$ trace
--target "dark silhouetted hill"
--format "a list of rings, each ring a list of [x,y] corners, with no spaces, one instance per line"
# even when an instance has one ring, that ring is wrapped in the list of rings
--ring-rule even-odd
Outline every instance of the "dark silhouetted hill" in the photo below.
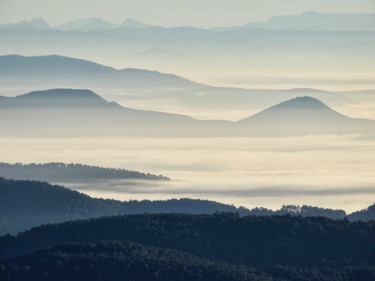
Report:
[[[375,221],[375,204],[373,204],[365,209],[358,211],[352,213],[348,215],[348,219],[352,221]]]
[[[14,164],[0,162],[0,177],[16,179],[33,180],[53,182],[68,182],[93,181],[115,179],[133,179],[156,180],[171,180],[167,177],[159,175],[155,175],[122,169],[118,169],[106,168],[81,164],[53,163],[55,162],[40,164],[35,163],[27,164],[18,163]]]
[[[21,280],[25,281],[42,280],[93,280],[118,280],[149,281],[166,280],[187,281],[196,280],[235,281],[239,280],[256,281],[299,281],[303,280],[316,281],[351,280],[372,281],[375,276],[375,271],[373,267],[345,267],[341,268],[333,267],[316,268],[285,266],[277,266],[271,267],[262,272],[249,266],[229,264],[224,262],[195,256],[175,250],[164,248],[147,247],[137,243],[125,241],[93,241],[88,243],[77,243],[60,245],[49,249],[40,250],[30,254],[6,260],[0,260],[0,279],[6,281]]]
[[[57,185],[51,185],[45,182],[8,180],[0,177],[0,233],[15,233],[41,224],[86,218],[117,214],[117,210],[120,208],[121,202],[101,199],[93,199],[86,195]]]
[[[246,214],[249,210],[219,203],[213,201],[186,199],[174,199],[162,201],[137,201],[133,200],[123,202],[115,200],[109,200],[94,198],[58,185],[52,185],[45,182],[22,180],[15,180],[0,178],[0,236],[9,233],[16,233],[42,224],[62,222],[70,220],[80,219],[110,215],[127,214],[156,213],[181,213],[204,214],[211,214],[217,212],[239,212]]]
[[[210,260],[174,250],[150,247],[146,247],[133,242],[115,241],[103,241],[78,244],[70,244],[58,246],[51,249],[42,250],[26,256],[0,262],[0,277],[2,281],[21,280],[25,281],[32,280],[116,280],[162,281],[169,280],[204,281],[208,280],[235,281],[239,280],[243,281],[248,280],[260,281],[272,279],[250,267],[246,266],[231,265],[220,261]]]
[[[232,205],[227,205],[213,201],[182,198],[184,199],[175,199],[155,201],[144,200],[140,201],[132,200],[123,202],[115,200],[107,200],[90,197],[84,194],[66,188],[62,186],[49,184],[44,182],[25,180],[16,180],[0,178],[0,236],[8,233],[13,234],[42,224],[62,222],[70,220],[104,216],[109,215],[154,213],[179,213],[202,214],[212,214],[216,212],[232,212],[237,213],[242,216],[251,215],[261,216],[282,215],[288,214],[295,216],[323,216],[335,219],[341,219],[345,217],[345,212],[341,210],[336,210],[307,206],[284,206],[279,210],[274,211],[264,208],[255,208],[250,210],[246,208],[242,207],[237,208]],[[123,173],[121,169],[118,173],[121,175]],[[98,170],[100,174],[104,170]],[[103,189],[105,189],[105,184],[103,184]]]
[[[116,240],[137,242],[147,246],[167,248],[189,253],[198,256],[222,261],[234,264],[244,264],[254,266],[258,268],[266,268],[274,266],[325,267],[370,266],[374,264],[375,258],[375,222],[350,222],[346,220],[332,220],[321,217],[273,216],[249,216],[241,217],[237,214],[229,213],[210,215],[166,214],[150,214],[107,217],[41,226],[19,234],[15,237],[11,236],[3,236],[0,240],[0,257],[11,257],[45,248],[68,243],[85,243],[91,241],[111,241]]]

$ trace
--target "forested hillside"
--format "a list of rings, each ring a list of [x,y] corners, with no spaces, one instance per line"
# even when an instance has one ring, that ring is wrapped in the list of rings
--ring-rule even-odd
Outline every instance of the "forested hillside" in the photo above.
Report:
[[[69,280],[74,281],[89,280],[93,281],[112,280],[138,280],[146,281],[185,280],[204,281],[208,280],[229,281],[243,281],[248,280],[261,281],[272,280],[249,266],[232,265],[222,262],[198,257],[174,250],[150,247],[146,247],[133,242],[109,241],[107,242],[94,242],[79,244],[70,244],[58,246],[52,249],[42,250],[26,256],[0,262],[0,279],[6,281],[21,280],[26,281],[41,280]]]
[[[169,178],[164,176],[121,169],[106,168],[75,163],[65,163],[55,162],[40,164],[42,163],[35,163],[25,164],[19,163],[13,164],[0,162],[0,176],[5,178],[34,180],[54,182],[66,182],[89,181],[115,179],[134,179],[157,180],[169,180]]]
[[[99,281],[105,280],[112,281],[118,280],[149,281],[163,281],[167,280],[184,281],[204,281],[209,280],[222,281],[226,280],[231,281],[272,281],[298,281],[305,280],[314,281],[351,280],[372,281],[375,277],[375,269],[371,267],[353,267],[331,268],[327,267],[321,268],[314,267],[274,266],[268,268],[263,272],[247,265],[235,265],[216,260],[203,258],[178,251],[165,248],[146,247],[134,242],[120,241],[100,241],[85,243],[60,245],[49,249],[44,249],[28,255],[6,260],[0,260],[0,279],[6,281],[31,281],[35,280],[46,281],[52,280],[59,281],[67,280],[76,281],[86,280]]]
[[[99,218],[94,219],[41,226],[22,233],[16,237],[5,236],[0,239],[0,256],[8,257],[30,252],[43,248],[65,243],[94,241],[99,240],[125,240],[136,241],[148,246],[164,247],[175,249],[208,258],[219,259],[229,263],[244,264],[260,267],[266,267],[276,265],[311,266],[353,266],[372,265],[375,261],[375,222],[350,222],[346,220],[331,220],[323,217],[273,216],[263,217],[248,216],[244,217],[231,213],[212,215],[160,214],[131,215]]]
[[[341,219],[345,217],[345,212],[341,210],[334,210],[308,206],[284,206],[279,210],[274,211],[266,208],[255,208],[250,210],[243,207],[238,208],[232,205],[227,205],[213,201],[194,199],[174,199],[159,201],[152,201],[146,200],[140,201],[132,200],[123,202],[115,200],[92,198],[82,193],[61,186],[49,184],[45,182],[22,180],[17,180],[5,179],[0,177],[0,235],[8,234],[14,234],[42,224],[63,222],[65,221],[95,217],[128,214],[157,213],[178,213],[201,214],[212,214],[216,212],[232,212],[237,213],[242,216],[251,215],[263,216],[276,215],[286,215],[284,214],[307,216],[323,216],[335,219]]]

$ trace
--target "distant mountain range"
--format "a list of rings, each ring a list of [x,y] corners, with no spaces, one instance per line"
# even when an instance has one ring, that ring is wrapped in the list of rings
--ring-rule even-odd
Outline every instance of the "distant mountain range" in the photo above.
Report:
[[[51,83],[67,85],[77,85],[99,84],[103,86],[131,88],[135,88],[140,87],[145,84],[151,88],[192,88],[201,87],[202,85],[174,75],[161,73],[154,71],[128,68],[119,70],[92,62],[84,60],[55,55],[30,57],[26,57],[17,55],[8,55],[4,56],[0,56],[0,80],[8,83],[16,81],[23,84]]]
[[[258,82],[251,74],[251,72],[265,81],[271,72],[282,76],[270,82],[281,82],[291,86],[284,80],[283,76],[292,78],[298,73],[297,80],[310,82],[308,86],[313,87],[314,78],[309,75],[324,72],[328,74],[341,73],[343,69],[349,68],[365,75],[372,72],[374,62],[373,49],[375,38],[373,15],[358,14],[354,15],[340,15],[340,19],[336,21],[336,15],[308,13],[299,16],[285,16],[271,20],[263,24],[250,24],[250,27],[242,26],[225,28],[221,32],[193,27],[168,27],[152,26],[129,19],[115,27],[111,23],[98,19],[86,19],[76,20],[58,28],[48,28],[47,24],[41,20],[33,20],[15,24],[5,24],[0,27],[1,49],[3,54],[13,53],[26,55],[35,54],[57,54],[94,60],[98,58],[107,64],[133,67],[139,69],[158,69],[168,73],[179,73],[183,68],[184,76],[201,77],[202,82],[209,81],[219,73],[222,80],[214,79],[226,85],[231,79],[226,78],[224,74],[240,72],[250,74],[245,84],[250,85]],[[86,86],[62,84],[48,87],[68,87],[93,88]],[[364,80],[352,78],[355,83],[368,83]],[[327,84],[325,77],[319,76],[321,83]],[[118,83],[118,88],[126,87],[126,83]],[[110,82],[106,84],[113,87],[117,84]],[[331,19],[327,24],[325,18]],[[305,86],[303,82],[298,86]],[[153,50],[151,56],[149,50]]]
[[[182,137],[229,136],[279,136],[317,134],[346,134],[355,133],[366,134],[373,133],[375,126],[375,122],[370,120],[349,118],[334,111],[318,100],[310,97],[299,97],[271,107],[257,114],[236,122],[213,120],[199,120],[183,115],[151,111],[145,111],[125,108],[114,102],[108,102],[89,90],[55,89],[51,90],[34,92],[11,98],[4,97],[0,98],[0,124],[3,135],[24,135],[89,136],[93,135],[102,136],[116,135],[121,136],[167,136]]]
[[[119,70],[90,61],[55,55],[48,56],[28,57],[16,55],[9,55],[0,57],[0,82],[8,89],[20,93],[21,89],[36,90],[50,88],[68,88],[89,89],[101,93],[106,99],[114,99],[124,104],[130,102],[129,107],[145,106],[152,110],[164,110],[166,104],[170,105],[171,110],[175,108],[184,108],[188,111],[199,111],[209,115],[202,118],[206,119],[215,118],[226,119],[226,113],[228,109],[238,112],[238,120],[250,112],[254,112],[280,102],[300,96],[308,96],[318,99],[332,107],[358,103],[366,103],[371,100],[372,93],[365,94],[357,92],[350,93],[325,91],[306,88],[301,88],[281,90],[229,88],[208,86],[174,75],[152,71],[130,68]],[[180,59],[185,58],[184,54],[177,53],[163,48],[152,48],[133,54],[133,58],[138,57],[143,58],[148,57],[150,61],[164,57]],[[214,117],[210,111],[221,111],[221,116]],[[363,96],[368,96],[364,101]]]
[[[211,30],[220,32],[243,28],[246,29],[256,29],[279,30],[289,30],[336,31],[375,31],[375,14],[364,14],[360,13],[356,14],[325,14],[312,11],[308,11],[298,15],[291,15],[275,16],[264,22],[253,22],[243,25],[228,27],[220,27],[212,28]]]
[[[55,29],[65,31],[73,30],[80,31],[85,31],[83,32],[89,31],[107,29],[115,28],[118,26],[117,25],[99,18],[88,18],[84,19],[78,19],[67,22],[55,28]]]
[[[375,14],[365,14],[361,13],[353,14],[328,14],[311,11],[309,11],[296,15],[286,15],[274,16],[264,22],[252,22],[242,25],[226,27],[214,27],[209,30],[219,32],[243,28],[254,29],[285,30],[323,30],[330,31],[334,30],[359,31],[375,31]],[[121,24],[117,24],[98,18],[77,19],[64,23],[56,27],[51,27],[41,18],[22,21],[18,23],[0,25],[0,28],[15,29],[59,30],[66,31],[77,31],[88,32],[92,31],[116,29],[127,28],[133,29],[152,28],[161,28],[158,26],[147,24],[128,18]]]
[[[24,20],[17,23],[13,23],[3,24],[0,25],[0,29],[7,29],[16,31],[17,30],[49,30],[52,28],[41,18],[37,18],[39,19]]]

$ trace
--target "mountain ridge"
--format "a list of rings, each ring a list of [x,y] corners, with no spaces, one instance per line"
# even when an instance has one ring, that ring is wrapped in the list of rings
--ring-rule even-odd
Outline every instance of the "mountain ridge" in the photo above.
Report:
[[[261,111],[249,117],[239,120],[236,124],[244,127],[247,126],[252,129],[260,135],[267,136],[307,135],[312,134],[336,134],[359,133],[371,134],[371,131],[375,129],[375,121],[372,120],[351,118],[344,115],[332,109],[317,99],[305,96],[285,101]]]
[[[120,26],[122,28],[133,28],[137,29],[142,28],[146,28],[157,27],[149,24],[146,24],[142,22],[129,18],[125,19]]]
[[[239,29],[254,29],[277,30],[290,30],[299,31],[297,30],[314,31],[375,31],[375,13],[349,13],[345,14],[333,13],[323,13],[312,11],[307,11],[302,13],[294,15],[276,15],[271,17],[265,21],[260,21],[252,22],[241,25],[222,27],[216,27],[209,29],[211,30],[221,32],[229,31]]]
[[[304,97],[299,97],[279,103],[249,117],[241,120],[238,122],[245,122],[251,120],[262,118],[270,118],[279,119],[285,117],[291,120],[293,119],[302,118],[307,116],[311,117],[324,118],[328,117],[345,118],[349,118],[333,110],[326,105],[322,102],[315,98],[307,96],[302,96]],[[299,114],[296,116],[292,116],[293,113]],[[271,116],[278,113],[280,114],[277,116]],[[326,116],[322,116],[323,113]]]
[[[15,55],[6,55],[0,56],[0,68],[1,80],[7,81],[12,80],[16,80],[17,82],[42,79],[48,78],[53,81],[60,81],[66,84],[80,82],[80,80],[87,81],[93,83],[92,79],[95,78],[95,83],[100,83],[104,85],[111,84],[126,87],[132,86],[136,87],[146,83],[150,87],[173,88],[198,88],[204,85],[189,80],[173,74],[162,73],[157,71],[132,68],[117,69],[87,60],[57,55],[35,56],[23,56]]]
[[[322,217],[278,216],[265,216],[261,217],[249,216],[242,217],[234,213],[217,213],[212,215],[170,214],[143,214],[105,217],[40,226],[14,236],[4,236],[0,238],[0,257],[10,257],[32,252],[39,249],[67,243],[78,243],[101,240],[106,241],[116,240],[133,241],[149,246],[170,248],[202,256],[214,258],[231,263],[251,265],[257,267],[266,267],[274,265],[295,265],[307,267],[349,266],[372,265],[374,260],[374,254],[375,244],[373,240],[374,224],[370,222],[350,222],[346,220],[332,220]]]
[[[61,185],[57,185],[38,180],[28,180],[24,178],[58,180],[62,181],[61,177],[71,175],[73,180],[80,180],[91,181],[76,174],[86,170],[85,175],[95,173],[91,180],[99,179],[106,180],[111,179],[116,180],[117,177],[124,178],[124,173],[127,178],[134,177],[146,180],[169,180],[164,177],[136,172],[119,170],[113,175],[113,169],[105,170],[96,167],[88,168],[79,164],[66,166],[54,162],[50,170],[47,165],[45,174],[50,173],[51,175],[37,175],[38,171],[42,170],[37,164],[24,166],[20,164],[11,166],[4,164],[0,164],[0,235],[8,233],[13,234],[43,224],[110,215],[116,215],[150,213],[179,213],[202,214],[213,214],[217,212],[226,212],[237,213],[241,216],[261,216],[284,215],[311,217],[321,216],[333,219],[343,219],[347,216],[345,211],[302,205],[304,206],[284,205],[278,211],[260,207],[249,209],[242,206],[238,207],[214,201],[184,198],[152,201],[148,200],[137,201],[137,200],[122,201],[110,199],[93,198],[83,193],[65,187]],[[353,217],[353,220],[358,220],[375,217],[375,215],[368,215],[367,217],[361,216]],[[17,179],[9,179],[18,172]],[[56,164],[60,166],[56,170]],[[35,170],[30,172],[31,167]]]
[[[102,20],[104,19],[94,17],[90,17],[90,18],[81,19],[77,19],[66,22],[54,28],[54,29],[66,31],[73,30],[83,31],[86,32],[90,31],[110,29],[118,27],[119,26],[115,24],[108,21]]]
[[[299,97],[277,104],[249,117],[235,122],[220,120],[199,120],[186,115],[153,111],[146,111],[124,107],[114,102],[109,102],[89,90],[59,89],[52,89],[45,91],[33,92],[19,97],[7,98],[0,98],[0,106],[3,110],[2,115],[2,122],[9,120],[16,123],[11,126],[3,124],[5,134],[7,130],[12,131],[21,126],[23,131],[28,131],[22,122],[35,120],[32,124],[43,124],[45,133],[51,130],[60,134],[64,132],[70,135],[73,131],[82,134],[90,134],[94,132],[99,135],[119,135],[123,134],[137,136],[141,135],[176,136],[194,137],[203,136],[284,136],[289,135],[322,134],[371,133],[375,127],[375,121],[363,119],[349,118],[333,110],[315,98],[307,97]],[[54,120],[58,122],[59,126],[51,126]],[[74,126],[70,123],[74,119]],[[45,118],[48,113],[49,119]]]
[[[275,15],[264,21],[253,21],[242,25],[224,26],[218,26],[206,29],[197,27],[190,25],[187,27],[197,28],[203,30],[220,31],[226,31],[245,28],[256,29],[303,30],[333,30],[331,31],[344,30],[348,31],[353,30],[375,31],[375,13],[323,13],[310,10],[297,14]],[[64,30],[62,31],[72,30],[88,32],[103,29],[107,29],[130,28],[134,29],[153,28],[162,28],[171,29],[185,27],[179,26],[161,27],[156,25],[148,24],[142,22],[131,18],[127,18],[120,24],[116,24],[101,18],[90,17],[88,18],[74,19],[63,23],[58,26],[52,27],[41,18],[20,21],[15,23],[7,23],[0,25],[0,28],[32,28],[42,30]]]

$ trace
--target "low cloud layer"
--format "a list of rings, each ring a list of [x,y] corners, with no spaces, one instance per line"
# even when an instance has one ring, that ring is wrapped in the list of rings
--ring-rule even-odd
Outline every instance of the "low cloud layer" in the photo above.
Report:
[[[119,181],[69,184],[70,187],[97,197],[114,198],[123,200],[136,199],[161,199],[186,197],[208,199],[250,208],[261,206],[275,209],[284,204],[305,204],[354,211],[375,203],[375,180],[372,175],[375,168],[375,142],[356,136],[335,136],[315,136],[280,138],[210,138],[198,139],[124,138],[62,139],[22,139],[0,138],[1,152],[1,160],[7,162],[71,162],[117,168],[122,168],[165,175],[171,178],[172,182],[134,181]]]

